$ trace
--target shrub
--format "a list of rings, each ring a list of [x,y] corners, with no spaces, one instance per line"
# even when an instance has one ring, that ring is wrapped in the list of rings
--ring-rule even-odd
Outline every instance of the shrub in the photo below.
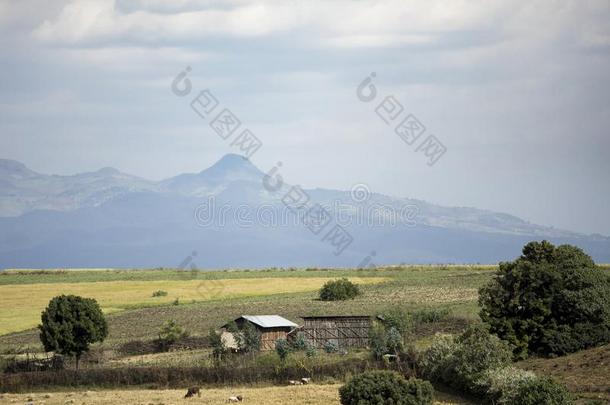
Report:
[[[411,314],[406,310],[402,308],[397,307],[393,307],[378,315],[386,329],[394,328],[400,332],[403,336],[408,334],[411,330],[413,321]]]
[[[442,320],[447,319],[450,314],[450,310],[446,308],[433,308],[429,309],[421,309],[413,312],[412,317],[414,323],[433,323],[438,322]]]
[[[422,368],[428,378],[440,381],[457,389],[476,394],[482,395],[480,381],[486,371],[503,367],[509,364],[512,356],[511,350],[508,344],[490,333],[481,324],[470,327],[453,341],[448,339],[441,340],[439,345],[436,340],[424,355],[422,362]]]
[[[285,361],[289,354],[291,350],[291,348],[289,344],[286,339],[281,338],[275,341],[275,348],[276,352],[282,361]]]
[[[103,341],[108,333],[107,323],[101,309],[96,300],[72,295],[62,295],[53,298],[41,315],[41,323],[38,327],[40,331],[40,339],[46,352],[53,351],[61,354],[75,357],[77,370],[81,355],[89,350],[90,344]]]
[[[294,349],[295,350],[300,351],[304,351],[307,349],[308,343],[306,339],[304,334],[301,332],[297,332],[297,333],[292,345]]]
[[[335,301],[352,299],[359,295],[360,291],[359,287],[350,281],[346,278],[341,278],[343,279],[329,281],[322,287],[319,293],[320,299],[324,301]]]
[[[538,378],[533,372],[524,370],[510,366],[506,367],[485,371],[479,383],[481,387],[480,391],[484,392],[489,401],[498,405],[510,405],[515,404],[518,393],[522,386],[531,382]]]
[[[325,341],[324,348],[325,352],[329,354],[336,353],[339,351],[339,347],[338,344],[332,341],[327,341],[326,343]]]
[[[341,387],[339,391],[341,404],[346,405],[423,405],[432,404],[433,398],[433,387],[429,382],[417,379],[413,379],[407,380],[399,374],[393,371],[387,371],[377,370],[375,371],[368,371],[355,376],[345,385]]]
[[[313,344],[308,344],[306,348],[305,353],[308,358],[312,358],[316,356],[317,356],[317,349],[315,345]]]
[[[157,290],[152,293],[152,297],[161,297],[166,296],[168,295],[167,291],[161,290]]]
[[[246,353],[254,353],[260,351],[261,347],[261,336],[259,332],[253,324],[249,322],[246,322],[240,332],[234,335],[236,339],[238,346],[240,350]]]
[[[574,403],[572,397],[567,390],[565,386],[556,382],[550,378],[540,378],[527,382],[521,386],[515,396],[515,404],[526,405],[538,405],[542,404],[547,405],[566,405]]]
[[[556,247],[547,241],[528,243],[523,249],[523,254],[513,262],[501,263],[498,271],[493,279],[480,290],[479,299],[481,308],[480,316],[490,327],[492,332],[514,345],[515,358],[525,358],[528,354],[561,355],[610,342],[610,277],[596,267],[592,259],[577,247],[566,245]]]
[[[210,329],[208,336],[209,342],[212,349],[212,356],[215,361],[220,361],[227,352],[227,348],[226,348],[221,335],[217,333],[214,329]]]
[[[160,345],[161,350],[168,350],[170,346],[180,339],[188,336],[188,332],[178,325],[175,320],[169,320],[164,323],[159,332],[158,337],[158,341]]]

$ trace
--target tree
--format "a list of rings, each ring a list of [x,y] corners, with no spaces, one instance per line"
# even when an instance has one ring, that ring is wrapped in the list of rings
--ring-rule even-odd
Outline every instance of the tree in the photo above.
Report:
[[[291,350],[291,349],[290,345],[286,339],[282,338],[275,340],[275,348],[276,352],[282,361],[283,362],[285,361],[289,354]]]
[[[220,361],[227,352],[227,349],[222,339],[222,336],[213,329],[210,329],[208,336],[209,341],[212,348],[212,356],[215,361]]]
[[[560,355],[610,342],[610,277],[602,272],[588,255],[575,246],[563,245],[557,247],[546,241],[528,243],[523,249],[523,253],[516,261],[501,263],[494,278],[479,291],[480,315],[483,321],[490,325],[491,332],[515,345],[514,354],[516,358],[525,358],[529,354]]]
[[[54,351],[64,355],[75,357],[77,370],[81,355],[89,350],[90,344],[103,341],[108,335],[108,326],[101,309],[95,299],[87,298],[71,295],[62,295],[53,298],[41,315],[41,323],[38,327],[40,331],[40,339],[46,352]]]
[[[333,301],[353,299],[360,294],[360,290],[358,286],[350,281],[346,277],[341,279],[328,281],[321,289],[319,293],[319,296],[322,301]]]
[[[246,353],[252,353],[260,351],[261,345],[261,336],[259,332],[254,325],[250,322],[245,322],[244,326],[239,332],[234,334],[237,344],[240,350]]]
[[[178,325],[176,321],[172,319],[165,322],[159,331],[158,340],[163,351],[164,350],[168,350],[170,346],[180,339],[181,339],[189,335],[185,329]]]

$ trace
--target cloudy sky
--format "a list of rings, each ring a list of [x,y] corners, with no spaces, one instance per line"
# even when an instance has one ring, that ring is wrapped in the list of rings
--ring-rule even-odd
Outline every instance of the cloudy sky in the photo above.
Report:
[[[43,173],[70,174],[109,166],[150,179],[161,179],[183,172],[199,172],[236,148],[221,138],[188,106],[195,93],[206,88],[264,143],[252,159],[264,172],[281,160],[285,181],[307,187],[346,189],[363,182],[374,192],[418,198],[449,206],[472,206],[511,213],[533,222],[589,233],[610,234],[610,23],[610,1],[518,1],[334,1],[88,0],[78,1],[0,0],[0,157],[18,160]],[[423,138],[432,133],[448,150],[432,167],[416,144],[406,145],[374,111],[385,96],[392,96],[427,128]],[[181,98],[171,92],[171,82],[189,65],[193,94]],[[357,86],[374,71],[378,97],[369,104],[356,97]]]

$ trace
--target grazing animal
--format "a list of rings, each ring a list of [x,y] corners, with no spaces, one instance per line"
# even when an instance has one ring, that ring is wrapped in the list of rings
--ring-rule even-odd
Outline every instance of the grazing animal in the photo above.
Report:
[[[311,378],[301,378],[302,385],[303,384],[305,385],[310,383],[311,382]]]
[[[289,379],[289,384],[292,385],[303,385],[303,382],[302,381],[290,380]]]
[[[229,402],[242,402],[243,398],[241,395],[236,395],[238,396],[233,396],[229,397]]]
[[[198,397],[201,397],[200,387],[191,387],[187,389],[187,392],[184,398],[188,398],[193,397],[196,393]]]

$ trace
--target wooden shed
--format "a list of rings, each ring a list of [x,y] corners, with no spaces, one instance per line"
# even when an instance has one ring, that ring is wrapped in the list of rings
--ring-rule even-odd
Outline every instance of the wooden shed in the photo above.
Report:
[[[247,323],[251,323],[258,330],[261,335],[261,351],[274,350],[276,340],[282,338],[286,339],[289,332],[295,329],[298,325],[278,315],[244,315],[234,320],[238,330],[243,328]],[[231,337],[226,335],[230,332],[226,330],[229,324],[227,324],[222,327],[224,330],[222,333],[223,341],[227,347],[232,348],[231,343],[235,346],[235,339],[231,339]]]
[[[307,340],[313,343],[318,347],[323,347],[326,342],[333,342],[340,348],[360,347],[361,348],[367,347],[369,342],[369,333],[372,325],[371,318],[367,316],[354,315],[356,316],[314,316],[302,317],[305,324],[295,332],[302,332]]]

